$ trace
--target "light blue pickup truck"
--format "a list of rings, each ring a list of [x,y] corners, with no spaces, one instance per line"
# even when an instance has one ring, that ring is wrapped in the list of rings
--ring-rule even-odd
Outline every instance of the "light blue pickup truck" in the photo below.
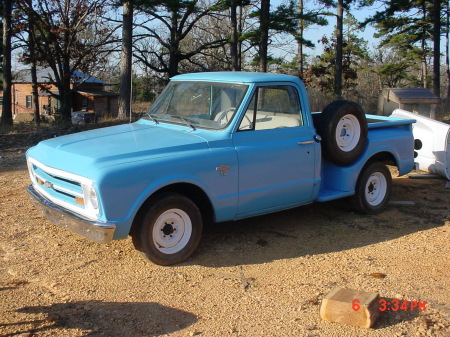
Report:
[[[182,74],[173,78],[144,118],[134,123],[74,134],[43,141],[27,151],[27,162],[32,184],[27,188],[35,204],[54,223],[98,242],[105,243],[131,235],[134,245],[146,258],[160,265],[170,265],[184,261],[194,252],[201,240],[203,223],[236,220],[282,210],[311,203],[349,197],[358,212],[374,214],[383,210],[391,193],[391,175],[385,164],[397,166],[400,176],[410,172],[414,164],[414,141],[411,128],[414,120],[365,115],[358,104],[343,100],[332,102],[320,113],[311,113],[306,91],[301,81],[294,76],[260,73],[228,72]]]

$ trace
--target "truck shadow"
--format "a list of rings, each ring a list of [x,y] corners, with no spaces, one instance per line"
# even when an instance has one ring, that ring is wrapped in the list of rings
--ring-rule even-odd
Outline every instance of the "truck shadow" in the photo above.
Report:
[[[203,240],[198,253],[187,263],[215,267],[265,263],[270,261],[347,250],[391,240],[416,232],[444,225],[449,216],[448,191],[443,188],[445,181],[441,179],[431,180],[395,179],[393,187],[391,200],[402,201],[413,201],[414,205],[389,205],[383,213],[376,215],[363,215],[353,212],[348,200],[344,199],[326,203],[318,203],[285,211],[243,220],[206,226]]]
[[[27,334],[34,334],[48,333],[58,335],[58,329],[77,329],[82,330],[85,336],[110,336],[113,330],[115,336],[158,336],[163,335],[181,330],[195,323],[198,319],[194,314],[161,305],[157,303],[120,303],[89,300],[64,303],[57,303],[46,306],[33,306],[21,308],[17,312],[38,316],[38,318],[9,324],[0,324],[0,328],[14,328],[15,332],[1,336],[6,337]]]

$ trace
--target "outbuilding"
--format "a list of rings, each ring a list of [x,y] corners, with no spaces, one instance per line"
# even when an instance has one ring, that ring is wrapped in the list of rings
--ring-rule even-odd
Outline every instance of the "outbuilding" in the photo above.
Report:
[[[377,114],[380,115],[389,116],[395,109],[401,109],[412,112],[412,113],[435,119],[436,109],[440,99],[427,88],[384,88],[379,97]]]

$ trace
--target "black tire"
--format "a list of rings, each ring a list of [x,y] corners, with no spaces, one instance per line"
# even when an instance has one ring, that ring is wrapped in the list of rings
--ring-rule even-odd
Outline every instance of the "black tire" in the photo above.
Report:
[[[136,249],[142,252],[145,258],[156,264],[166,266],[183,262],[191,256],[199,245],[202,234],[203,225],[200,211],[194,202],[183,195],[177,193],[161,194],[153,199],[148,203],[148,210],[141,217],[132,233],[132,237],[133,243]]]
[[[322,151],[325,158],[330,161],[338,165],[343,166],[351,164],[361,155],[365,148],[367,141],[367,134],[368,130],[367,121],[363,110],[357,103],[345,100],[338,100],[327,105],[321,114],[314,114],[314,122],[318,133],[322,138]]]
[[[377,214],[383,211],[385,208],[390,196],[392,184],[392,179],[390,171],[383,163],[377,162],[373,162],[365,166],[358,179],[355,190],[355,195],[351,197],[352,205],[357,212],[364,214]]]

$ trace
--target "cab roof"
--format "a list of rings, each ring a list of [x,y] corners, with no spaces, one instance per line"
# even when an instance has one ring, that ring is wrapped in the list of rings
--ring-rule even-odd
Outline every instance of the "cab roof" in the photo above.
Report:
[[[172,77],[171,80],[176,81],[198,81],[221,82],[246,83],[271,82],[300,82],[298,77],[293,76],[289,75],[269,73],[255,72],[239,72],[226,71],[222,72],[208,72],[194,73],[179,75]]]

